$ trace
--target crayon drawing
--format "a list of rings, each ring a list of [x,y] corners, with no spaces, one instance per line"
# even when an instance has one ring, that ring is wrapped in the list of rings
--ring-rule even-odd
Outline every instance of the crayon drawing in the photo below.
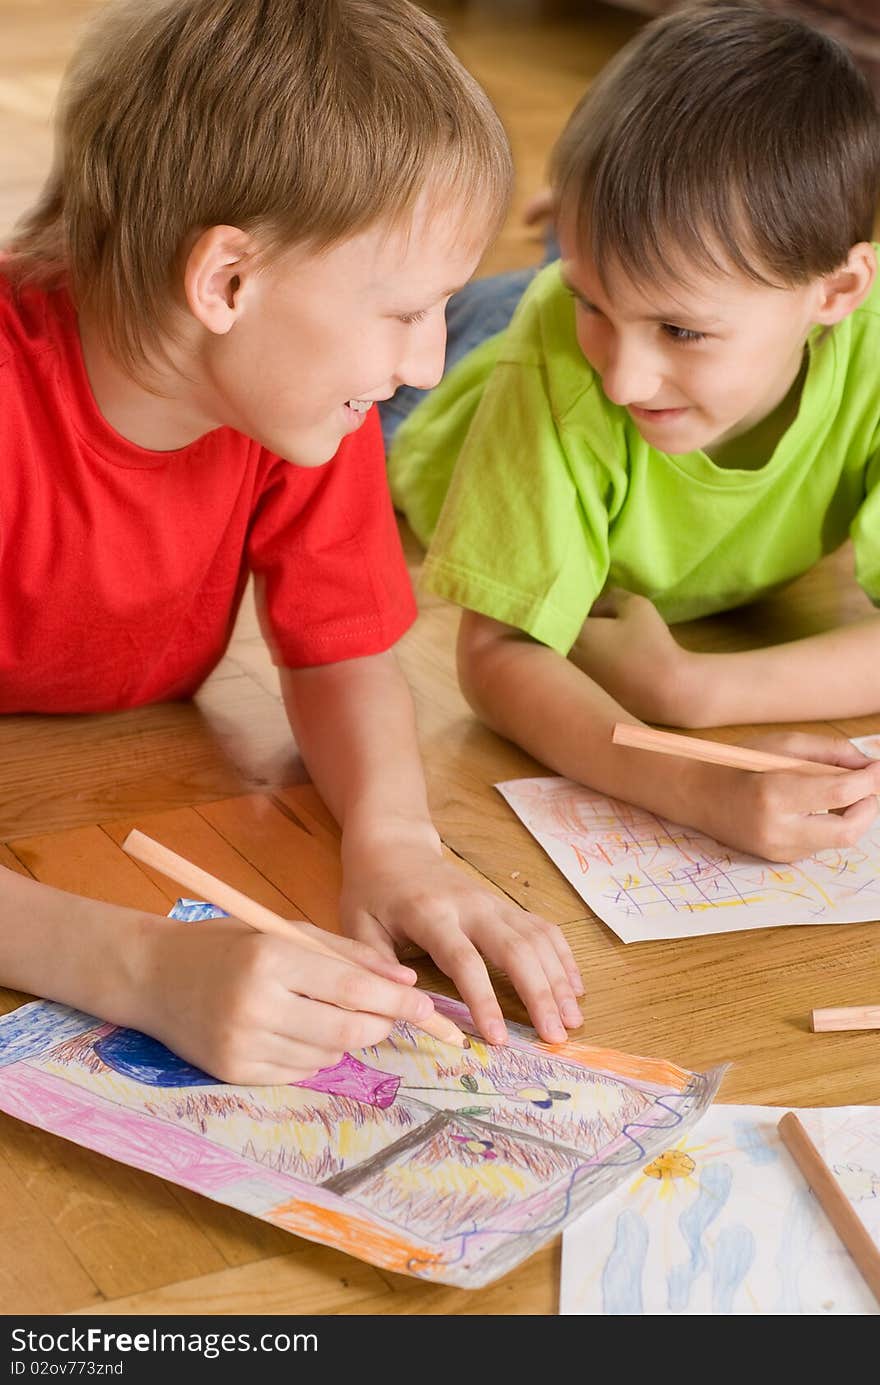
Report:
[[[751,1315],[827,1315],[878,1314],[877,1302],[779,1138],[776,1125],[787,1108],[714,1105],[699,1124],[567,1229],[563,1237],[560,1312],[565,1315]],[[797,1113],[874,1240],[880,1245],[880,1107],[803,1109]]]
[[[565,778],[552,776],[509,781],[495,785],[506,801],[595,914],[625,942],[675,938],[775,926],[873,921],[880,917],[880,826],[875,825],[854,848],[824,851],[794,864],[773,863],[726,847],[697,830],[675,824],[622,801],[607,797]],[[874,758],[880,755],[880,737],[853,742]]]
[[[468,1050],[452,1049],[401,1023],[384,1042],[294,1085],[250,1088],[221,1084],[145,1035],[115,1027],[55,1003],[34,1002],[0,1019],[0,1111],[389,1270],[464,1287],[482,1286],[513,1267],[691,1126],[709,1106],[723,1074],[723,1066],[699,1075],[666,1063],[571,1042],[551,1047],[537,1042],[530,1031],[511,1024],[509,1045],[491,1048],[472,1036]],[[436,1006],[472,1035],[473,1025],[465,1006],[438,996]],[[189,918],[191,901],[179,901],[173,916]]]

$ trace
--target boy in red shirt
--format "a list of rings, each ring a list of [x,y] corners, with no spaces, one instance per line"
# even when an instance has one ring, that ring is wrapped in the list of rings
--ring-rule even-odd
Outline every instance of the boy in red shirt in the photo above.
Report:
[[[559,1042],[580,1021],[578,969],[558,929],[479,888],[444,861],[428,811],[409,694],[390,648],[416,615],[386,487],[375,404],[404,383],[429,388],[442,372],[447,297],[470,276],[505,207],[510,171],[506,138],[485,96],[450,53],[434,23],[407,0],[118,0],[100,14],[69,71],[61,98],[56,163],[39,203],[21,223],[0,272],[0,591],[0,711],[60,713],[106,710],[192,695],[224,653],[249,571],[254,572],[264,629],[278,666],[291,727],[318,789],[343,826],[345,956],[339,962],[228,921],[190,926],[66,895],[4,870],[1,981],[143,1030],[224,1080],[253,1083],[291,1082],[385,1036],[396,1019],[424,1020],[431,1006],[394,957],[393,943],[414,938],[454,980],[488,1040],[503,1041],[506,1029],[480,953],[510,973],[543,1039]]]

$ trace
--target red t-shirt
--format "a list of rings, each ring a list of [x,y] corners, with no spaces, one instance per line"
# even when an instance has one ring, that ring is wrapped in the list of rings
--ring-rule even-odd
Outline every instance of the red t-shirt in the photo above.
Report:
[[[96,406],[82,360],[75,312],[67,294],[29,288],[16,297],[0,274],[0,712],[93,712],[191,696],[215,666],[227,647],[249,570],[262,576],[275,660],[291,668],[323,664],[387,650],[414,621],[415,606],[387,488],[382,444],[375,410],[328,464],[314,469],[291,465],[231,428],[218,428],[190,445],[171,452],[152,452],[126,441],[107,423]]]

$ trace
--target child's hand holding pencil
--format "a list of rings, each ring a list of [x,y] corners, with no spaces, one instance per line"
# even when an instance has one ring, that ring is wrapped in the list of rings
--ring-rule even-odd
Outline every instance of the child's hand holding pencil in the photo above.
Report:
[[[468,1040],[454,1024],[436,1011],[430,997],[413,987],[417,973],[365,943],[329,934],[309,924],[286,920],[135,829],[122,844],[127,853],[231,914],[228,918],[203,920],[196,926],[151,919],[142,931],[141,975],[144,1015],[139,1027],[220,1080],[250,1085],[283,1084],[301,1080],[340,1061],[345,1051],[375,1045],[387,1037],[397,1020],[406,1020],[444,1042],[464,1046]]]
[[[762,742],[773,749],[760,749],[658,730],[631,722],[617,722],[612,731],[613,744],[629,751],[644,751],[670,757],[670,772],[686,783],[693,810],[684,820],[709,832],[720,841],[766,859],[785,862],[803,859],[825,849],[843,849],[856,843],[870,827],[878,812],[877,796],[880,791],[880,762],[867,758],[845,738],[793,733],[762,735]]]

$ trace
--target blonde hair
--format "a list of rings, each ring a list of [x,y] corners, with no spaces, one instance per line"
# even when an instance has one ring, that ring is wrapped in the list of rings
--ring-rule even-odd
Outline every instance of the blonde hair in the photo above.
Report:
[[[404,222],[427,184],[435,180],[465,213],[472,208],[487,236],[497,230],[506,210],[512,176],[509,146],[501,122],[484,92],[449,49],[437,23],[409,0],[113,0],[91,25],[65,76],[58,109],[55,162],[40,198],[14,231],[4,269],[16,282],[67,283],[79,308],[89,311],[120,364],[134,375],[152,351],[162,352],[182,250],[192,232],[223,223],[257,234],[270,257],[296,244],[323,249],[382,220]]]

